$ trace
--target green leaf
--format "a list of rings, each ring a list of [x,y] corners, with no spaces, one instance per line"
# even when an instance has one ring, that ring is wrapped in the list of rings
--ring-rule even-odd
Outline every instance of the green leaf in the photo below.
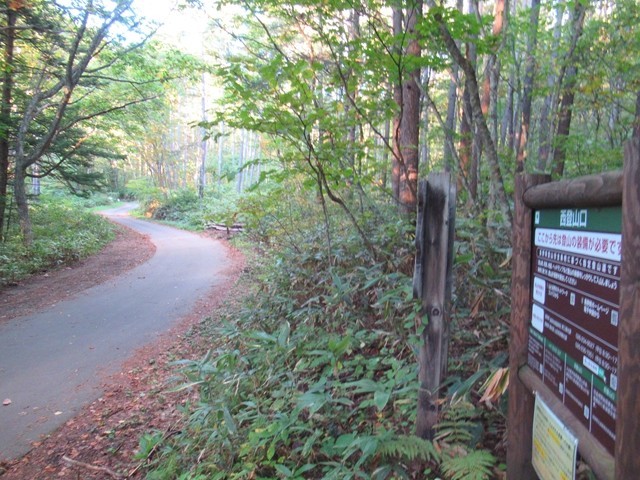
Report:
[[[335,442],[333,446],[335,450],[341,451],[346,449],[352,446],[356,437],[354,434],[348,433],[350,434],[344,434],[338,437]]]
[[[310,413],[313,414],[320,410],[327,402],[327,395],[323,392],[318,392],[308,391],[301,395],[298,399],[297,403],[298,407],[303,409],[308,408]]]
[[[287,345],[290,333],[290,326],[289,322],[284,322],[280,330],[280,332],[278,338],[278,345],[283,348]]]
[[[301,468],[296,469],[295,473],[296,475],[300,475],[313,469],[317,465],[313,464],[306,464],[300,467]]]
[[[345,353],[350,345],[351,341],[351,337],[347,336],[338,341],[334,340],[335,339],[330,339],[328,343],[328,347],[333,354],[337,357],[339,357]]]
[[[310,453],[311,453],[315,443],[320,436],[322,434],[318,431],[316,431],[312,436],[307,439],[302,449],[301,454],[304,457],[308,457]]]
[[[266,453],[267,460],[272,460],[275,454],[275,444],[273,443],[271,443]]]
[[[387,404],[391,396],[390,392],[381,391],[378,391],[374,392],[374,403],[379,412],[380,411],[383,410]]]
[[[230,434],[236,434],[237,432],[237,427],[234,420],[227,407],[223,407],[223,415],[226,426]]]
[[[273,466],[278,472],[282,474],[287,478],[293,477],[293,473],[290,469],[284,465],[280,464],[277,464]]]

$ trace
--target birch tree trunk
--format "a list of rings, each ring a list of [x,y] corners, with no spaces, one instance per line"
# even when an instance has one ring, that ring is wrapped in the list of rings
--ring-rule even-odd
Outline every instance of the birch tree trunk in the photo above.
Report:
[[[220,122],[217,141],[218,141],[218,159],[217,157],[218,163],[217,169],[218,177],[218,186],[220,186],[222,181],[222,172],[224,147],[223,143],[224,135],[224,122]]]
[[[202,200],[204,196],[204,192],[206,185],[206,165],[208,149],[208,141],[204,127],[201,127],[200,132],[202,137],[201,144],[201,159],[199,167],[199,171],[197,189],[199,198]],[[206,103],[207,98],[206,85],[206,77],[204,72],[201,78],[201,87],[202,91],[201,106],[202,121],[207,122]]]

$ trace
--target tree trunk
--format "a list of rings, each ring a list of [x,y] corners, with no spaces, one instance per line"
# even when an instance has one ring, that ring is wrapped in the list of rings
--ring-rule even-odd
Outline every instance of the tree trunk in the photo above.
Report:
[[[381,177],[381,185],[383,189],[387,188],[388,179],[389,163],[389,150],[386,146],[390,144],[391,126],[391,121],[387,118],[384,124],[384,135],[382,143],[382,147],[383,149],[381,162],[382,160],[383,169]]]
[[[398,66],[398,78],[393,84],[393,93],[394,101],[399,108],[399,112],[394,116],[393,123],[393,145],[391,175],[391,181],[392,197],[397,206],[401,203],[399,202],[400,195],[399,190],[401,170],[401,158],[399,152],[400,150],[398,146],[399,141],[398,134],[401,128],[401,122],[403,114],[403,106],[402,68],[400,64]],[[402,34],[403,28],[403,15],[401,7],[393,8],[393,32],[396,37]],[[402,58],[402,47],[399,47],[397,53],[398,57]]]
[[[33,234],[31,218],[30,217],[27,196],[25,186],[25,170],[17,166],[14,174],[15,178],[14,183],[14,194],[19,217],[20,228],[23,236],[23,241],[25,245],[30,246],[33,244]]]
[[[417,186],[419,163],[419,149],[420,95],[420,68],[416,69],[410,72],[405,72],[404,67],[400,69],[400,87],[394,90],[394,97],[398,105],[399,109],[394,125],[394,167],[393,171],[394,179],[397,175],[397,199],[400,212],[408,214],[415,213],[417,205]],[[399,33],[406,34],[410,39],[404,55],[408,57],[419,57],[421,53],[416,30],[417,23],[422,14],[422,2],[419,0],[409,6],[406,12],[404,26]],[[395,8],[394,13],[394,32],[397,27],[402,26],[402,13]]]
[[[549,118],[552,107],[555,103],[557,96],[555,85],[556,81],[556,77],[554,73],[550,73],[547,78],[547,87],[549,91],[545,98],[540,115],[539,128],[539,136],[538,159],[537,164],[538,170],[542,172],[547,170],[551,146],[552,126]],[[564,9],[564,2],[557,0],[555,12],[556,19],[553,31],[553,42],[551,50],[551,58],[550,63],[552,71],[556,64],[558,48],[561,36],[562,21]]]
[[[530,16],[530,26],[531,30],[527,46],[525,65],[525,75],[523,89],[522,120],[518,137],[518,148],[516,156],[516,173],[523,172],[525,163],[527,156],[527,146],[529,138],[531,115],[532,96],[535,70],[535,51],[537,44],[537,35],[540,7],[540,0],[532,0]]]
[[[465,74],[465,85],[468,90],[472,113],[473,122],[485,148],[490,170],[491,187],[497,202],[497,206],[503,214],[503,221],[506,227],[510,229],[512,221],[510,206],[506,193],[497,150],[482,111],[479,88],[475,68],[460,51],[447,27],[444,19],[441,13],[435,13],[434,18],[439,26],[441,37],[449,53]],[[431,0],[429,6],[435,7],[435,3]]]
[[[447,111],[445,123],[445,133],[446,138],[444,144],[444,159],[445,167],[453,167],[455,164],[454,160],[456,156],[453,150],[454,142],[454,134],[456,130],[456,114],[458,101],[459,79],[459,67],[454,63],[451,67],[451,78],[448,89],[448,94]],[[463,6],[462,0],[457,0],[457,9],[462,12]],[[457,180],[458,190],[462,191],[462,185],[459,177]],[[458,177],[463,174],[459,172]]]
[[[640,138],[640,91],[639,89],[636,100],[634,124],[633,133],[633,137],[636,138]]]
[[[199,198],[202,200],[204,196],[204,192],[206,184],[206,165],[208,149],[208,140],[205,135],[206,133],[204,127],[201,127],[201,133],[202,137],[201,144],[201,159],[199,167],[198,183],[197,185]],[[206,78],[205,73],[202,73],[201,81],[202,85],[201,113],[203,122],[207,122],[206,103]]]
[[[453,139],[456,128],[456,115],[458,92],[458,69],[457,65],[453,65],[451,69],[451,74],[452,78],[449,84],[448,93],[447,111],[445,123],[445,130],[444,134],[450,138],[448,139]],[[454,160],[455,156],[452,150],[453,141],[444,141],[444,162],[446,167],[452,167],[454,164]]]
[[[421,139],[419,143],[420,145],[420,149],[419,168],[426,170],[428,168],[430,161],[430,156],[429,139],[428,139],[430,123],[429,106],[427,102],[421,99],[421,119],[420,135]],[[426,92],[429,87],[429,85],[431,70],[425,68],[421,76],[422,91]],[[450,166],[445,163],[445,168],[449,170]]]
[[[498,79],[499,67],[497,57],[497,52],[492,52],[487,61],[485,68],[481,102],[483,114],[487,115],[490,109],[491,99],[492,81],[496,89]],[[492,31],[493,37],[499,37],[503,32],[506,21],[506,17],[508,6],[507,0],[496,0],[494,10],[494,21]]]
[[[496,49],[488,57],[484,74],[484,78],[480,100],[480,107],[485,125],[492,140],[494,150],[497,139],[497,92],[499,77],[499,63]],[[506,23],[508,4],[508,0],[496,0],[494,10],[494,20],[492,34],[496,39],[502,37],[497,49],[501,48],[504,41],[503,33]],[[478,171],[480,160],[485,143],[486,134],[474,135],[472,154],[473,161],[472,165],[473,171]],[[490,209],[494,211],[498,209],[505,211],[504,203],[500,198],[500,188],[495,181],[491,181],[489,191],[489,201]],[[491,119],[491,128],[490,130],[487,118]],[[476,125],[476,132],[483,127]],[[494,160],[489,159],[490,166]],[[487,150],[487,156],[492,154]],[[486,149],[492,148],[488,144]]]
[[[567,143],[572,119],[573,106],[575,95],[575,90],[577,69],[574,65],[568,68],[565,86],[563,88],[555,140],[555,144],[553,159],[553,174],[555,178],[561,178],[564,173]]]
[[[501,126],[500,145],[505,149],[513,152],[514,140],[514,121],[513,117],[514,113],[515,77],[515,71],[512,70],[509,76],[507,99]]]
[[[224,151],[223,147],[224,129],[224,122],[220,122],[218,132],[218,139],[217,137],[218,145],[218,186],[220,186],[222,181],[222,173],[223,155]]]
[[[247,130],[243,129],[240,134],[240,142],[238,160],[238,166],[237,189],[237,193],[242,193],[244,186],[244,173],[245,175],[244,167],[246,160],[246,152],[247,134]]]
[[[352,171],[356,172],[355,157],[355,148],[357,136],[357,126],[354,124],[349,127],[348,136],[348,160]],[[360,15],[357,9],[353,9],[350,14],[349,23],[349,38],[354,44],[360,36]],[[352,87],[346,93],[353,99],[354,103],[358,97],[358,82],[346,82],[346,84]],[[352,106],[349,102],[345,102],[345,117],[349,118],[349,114]],[[353,76],[353,69],[349,69],[346,75],[347,79]],[[353,177],[348,180],[353,182]]]
[[[6,16],[7,20],[5,32],[4,67],[2,94],[2,102],[0,108],[0,127],[3,129],[0,132],[0,238],[4,238],[3,237],[7,199],[9,173],[9,141],[11,126],[12,89],[13,85],[13,62],[14,52],[15,30],[17,15],[16,11],[11,8],[7,8]]]
[[[462,113],[460,123],[459,160],[459,172],[460,176],[465,178],[466,182],[459,178],[457,184],[460,191],[465,183],[469,186],[468,192],[470,202],[475,203],[477,196],[477,175],[473,175],[472,166],[472,148],[471,111],[468,92],[465,86],[462,97]]]
[[[555,140],[555,146],[553,154],[553,174],[556,178],[563,176],[565,167],[567,141],[570,132],[575,94],[575,87],[577,79],[577,67],[575,61],[574,55],[578,40],[582,34],[585,17],[586,6],[580,2],[576,2],[573,13],[572,30],[572,41],[570,50],[567,57],[566,70],[565,76],[563,84]]]

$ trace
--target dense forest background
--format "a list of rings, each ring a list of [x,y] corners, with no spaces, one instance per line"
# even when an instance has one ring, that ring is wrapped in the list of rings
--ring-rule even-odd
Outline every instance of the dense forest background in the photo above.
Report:
[[[2,96],[0,111],[0,271],[7,284],[32,271],[91,250],[95,237],[67,239],[68,208],[120,199],[138,199],[145,215],[193,229],[241,225],[253,256],[246,280],[249,292],[245,308],[211,326],[213,356],[182,364],[188,382],[200,385],[200,401],[187,412],[189,429],[169,440],[153,432],[141,440],[141,450],[163,451],[150,466],[150,478],[492,478],[503,472],[505,348],[509,309],[510,245],[514,176],[522,172],[548,173],[556,179],[621,168],[624,142],[640,131],[640,13],[636,0],[560,1],[460,0],[456,2],[374,0],[181,2],[170,15],[187,27],[161,28],[145,16],[144,0],[83,1],[6,0],[1,4]],[[443,396],[442,421],[433,441],[413,437],[416,392],[415,363],[416,336],[425,325],[411,292],[418,179],[442,169],[451,173],[457,184],[457,198],[451,358]]]

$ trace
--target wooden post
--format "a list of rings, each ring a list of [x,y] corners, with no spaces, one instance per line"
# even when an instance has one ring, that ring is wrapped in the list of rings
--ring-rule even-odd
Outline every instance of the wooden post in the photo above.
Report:
[[[622,254],[620,304],[620,322],[618,334],[618,352],[619,356],[618,375],[615,462],[615,479],[622,480],[637,478],[640,474],[640,293],[640,138],[634,138],[625,144],[625,157],[623,181]]]
[[[422,317],[426,318],[421,336],[422,340],[419,353],[419,384],[416,435],[428,439],[433,438],[433,428],[437,422],[439,388],[447,370],[449,331],[449,303],[452,279],[453,247],[455,208],[455,184],[451,183],[450,173],[430,174],[428,180],[420,183],[416,244],[417,252],[414,279],[414,295],[422,300]]]
[[[512,298],[509,352],[509,396],[507,426],[507,479],[532,480],[537,478],[531,463],[532,436],[531,438],[534,405],[534,397],[518,377],[519,368],[526,363],[527,355],[531,297],[531,260],[532,238],[532,210],[524,204],[523,198],[527,189],[535,185],[550,181],[548,176],[517,175],[515,181],[515,206],[512,245],[513,249],[511,294]]]

